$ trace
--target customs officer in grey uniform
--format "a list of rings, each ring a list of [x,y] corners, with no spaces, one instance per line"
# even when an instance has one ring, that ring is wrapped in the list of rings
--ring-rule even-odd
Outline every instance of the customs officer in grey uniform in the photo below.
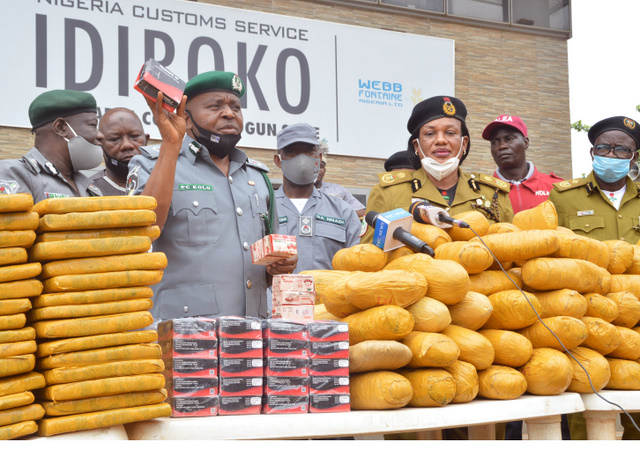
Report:
[[[35,203],[48,198],[101,195],[101,191],[91,184],[91,180],[79,170],[88,170],[98,166],[102,161],[102,151],[100,144],[103,137],[98,128],[97,105],[93,96],[88,93],[69,90],[52,90],[41,94],[33,100],[29,108],[29,116],[35,138],[33,148],[20,159],[7,159],[0,161],[0,194],[30,193]]]
[[[299,261],[294,273],[312,269],[332,269],[332,257],[339,250],[359,243],[360,222],[355,210],[347,203],[341,199],[321,192],[314,185],[314,181],[318,174],[322,157],[318,144],[315,128],[308,124],[302,123],[288,126],[277,134],[277,144],[278,154],[274,156],[274,163],[283,171],[283,184],[275,193],[280,226],[279,233],[296,236]]]
[[[295,269],[297,257],[280,261],[267,267],[251,264],[250,245],[268,234],[277,232],[277,218],[271,185],[267,175],[268,167],[248,158],[245,153],[235,147],[241,136],[243,121],[240,99],[245,93],[244,84],[235,73],[211,71],[197,75],[186,84],[183,101],[174,115],[162,109],[162,95],[154,102],[148,101],[160,130],[163,140],[161,147],[141,147],[141,153],[130,160],[127,186],[130,193],[154,196],[158,200],[157,223],[162,231],[152,249],[166,253],[168,262],[162,281],[154,287],[154,305],[152,312],[156,320],[196,316],[213,317],[231,315],[268,318],[272,306],[267,302],[266,291],[274,274],[290,273]]]

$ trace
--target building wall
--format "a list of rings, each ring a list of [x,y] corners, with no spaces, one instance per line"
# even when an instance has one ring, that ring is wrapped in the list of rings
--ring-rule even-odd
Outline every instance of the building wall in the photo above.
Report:
[[[571,178],[571,154],[567,45],[566,38],[541,36],[444,21],[430,18],[366,10],[311,1],[285,0],[201,0],[199,2],[365,27],[370,27],[455,40],[455,95],[466,104],[468,111],[467,123],[471,134],[471,153],[463,165],[466,170],[492,173],[495,167],[486,141],[481,138],[482,128],[500,114],[514,114],[523,118],[529,130],[530,145],[527,156],[543,172],[553,172],[562,177]],[[376,174],[384,171],[383,160],[341,156],[330,156],[325,179],[364,192],[378,182]],[[19,157],[33,145],[33,137],[28,130],[0,126],[0,158]],[[247,148],[246,152],[253,158],[270,166],[274,180],[279,181],[282,176],[273,163],[273,151]],[[376,147],[373,136],[362,140],[362,148]],[[408,138],[407,131],[398,133]],[[26,110],[28,107],[11,107]],[[376,132],[386,134],[397,132]]]

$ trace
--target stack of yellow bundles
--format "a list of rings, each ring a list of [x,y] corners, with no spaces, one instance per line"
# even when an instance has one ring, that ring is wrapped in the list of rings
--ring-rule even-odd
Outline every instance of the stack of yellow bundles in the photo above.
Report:
[[[161,373],[164,368],[156,331],[143,329],[151,324],[152,290],[149,286],[159,282],[167,262],[165,254],[149,252],[152,240],[159,236],[158,226],[154,226],[156,200],[151,197],[122,197],[49,199],[39,202],[33,208],[39,215],[38,237],[29,252],[30,260],[42,263],[42,294],[34,299],[28,318],[38,337],[36,370],[44,375],[46,387],[36,393],[47,415],[39,422],[38,435],[45,436],[127,423],[171,415],[170,405],[162,403],[166,399],[165,380]]]
[[[31,371],[35,368],[36,332],[32,327],[26,327],[26,313],[32,306],[29,298],[39,295],[43,286],[36,278],[41,270],[40,262],[27,263],[28,258],[26,249],[32,245],[36,237],[35,230],[38,225],[38,213],[32,212],[33,200],[31,194],[15,194],[13,195],[0,195],[0,440],[20,437],[37,432],[37,425],[35,421],[43,417],[44,411],[40,405],[34,404],[34,396],[31,390],[45,386],[43,375]]]

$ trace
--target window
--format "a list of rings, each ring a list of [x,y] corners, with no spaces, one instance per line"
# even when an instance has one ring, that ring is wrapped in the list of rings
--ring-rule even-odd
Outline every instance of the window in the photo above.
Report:
[[[508,0],[448,0],[448,14],[458,16],[488,20],[498,22],[509,22],[508,4]]]
[[[445,13],[444,12],[444,0],[380,0],[380,3],[383,4],[401,6],[414,9]]]
[[[570,30],[570,21],[569,0],[512,0],[513,5],[512,18],[514,24],[545,28],[549,28],[559,30]]]

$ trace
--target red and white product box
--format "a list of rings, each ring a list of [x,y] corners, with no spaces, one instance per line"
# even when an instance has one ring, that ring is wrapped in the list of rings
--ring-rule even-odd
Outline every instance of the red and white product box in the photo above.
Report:
[[[309,408],[309,396],[270,395],[266,395],[263,402],[262,413],[265,414],[284,414],[307,413]]]
[[[349,376],[310,376],[310,394],[350,394],[349,381]]]
[[[321,341],[349,341],[349,328],[348,323],[344,322],[332,321],[322,320],[324,321],[315,321],[307,325],[310,341],[314,342]]]
[[[308,377],[310,372],[309,369],[310,363],[310,359],[306,358],[285,358],[287,357],[279,358],[281,357],[265,358],[265,367],[264,374],[268,377],[274,376],[295,377]],[[347,371],[348,369],[348,363],[347,365]]]
[[[204,358],[217,359],[218,355],[218,339],[212,339],[174,338],[176,339],[167,338],[159,341],[164,359],[187,358]]]
[[[143,94],[145,97],[155,101],[160,90],[163,94],[163,107],[172,112],[180,105],[185,87],[185,82],[172,72],[153,59],[149,59],[142,67],[134,84],[134,89]]]
[[[262,321],[263,329],[262,335],[263,339],[285,339],[309,341],[309,335],[306,324],[304,323],[289,321],[282,319],[266,319]]]
[[[314,394],[310,396],[309,413],[323,413],[346,412],[350,412],[350,395],[346,394],[339,395],[325,394]]]
[[[204,377],[206,378],[186,377],[178,377],[174,376],[166,379],[166,384],[169,397],[177,397],[181,396],[192,397],[210,397],[218,395],[218,378]]]
[[[309,372],[310,376],[349,376],[349,360],[345,358],[334,359],[320,358],[311,358],[310,363]]]
[[[304,396],[309,395],[309,389],[310,379],[307,377],[290,377],[277,376],[273,377],[266,377],[265,382],[264,391],[265,395],[281,395]]]
[[[320,358],[343,359],[348,359],[349,355],[349,341],[317,341],[310,343],[310,358]]]
[[[315,306],[315,292],[311,291],[297,291],[285,290],[287,291],[273,292],[272,300],[274,309],[277,306],[289,306],[302,305]]]
[[[306,291],[315,292],[315,284],[313,276],[309,275],[285,274],[274,276],[272,282],[272,291],[275,293],[283,291]]]
[[[309,358],[309,341],[304,340],[282,339],[266,339],[265,342],[264,357],[269,358],[275,357],[298,358]]]
[[[301,323],[308,323],[314,321],[315,306],[309,305],[294,305],[292,306],[286,305],[278,307],[274,307],[273,313],[273,317]]]
[[[220,338],[219,349],[219,354],[220,358],[255,358],[262,357],[263,353],[263,339],[258,339]]]
[[[171,371],[173,375],[181,377],[218,377],[218,358],[206,358],[202,359],[192,358],[168,358],[162,357],[167,371]]]
[[[209,318],[181,318],[159,322],[157,330],[159,340],[180,338],[181,339],[189,338],[202,339],[217,339],[216,325],[218,320]]]
[[[172,406],[172,412],[171,417],[201,417],[216,416],[218,413],[218,407],[219,399],[216,395],[212,397],[168,397],[167,402]]]
[[[220,377],[220,396],[254,396],[263,394],[263,377]]]
[[[218,414],[221,416],[232,415],[239,415],[260,414],[262,406],[262,396],[221,396],[219,399],[219,410]]]
[[[278,234],[268,235],[262,239],[257,241],[251,245],[251,249],[252,263],[259,265],[268,265],[276,261],[289,258],[297,254],[297,245],[295,236]]]
[[[264,364],[262,356],[261,358],[221,358],[219,361],[219,377],[262,377],[264,374]]]
[[[261,320],[257,318],[245,317],[239,317],[231,316],[218,318],[218,333],[220,338],[258,339],[256,340],[262,339],[262,327]]]

